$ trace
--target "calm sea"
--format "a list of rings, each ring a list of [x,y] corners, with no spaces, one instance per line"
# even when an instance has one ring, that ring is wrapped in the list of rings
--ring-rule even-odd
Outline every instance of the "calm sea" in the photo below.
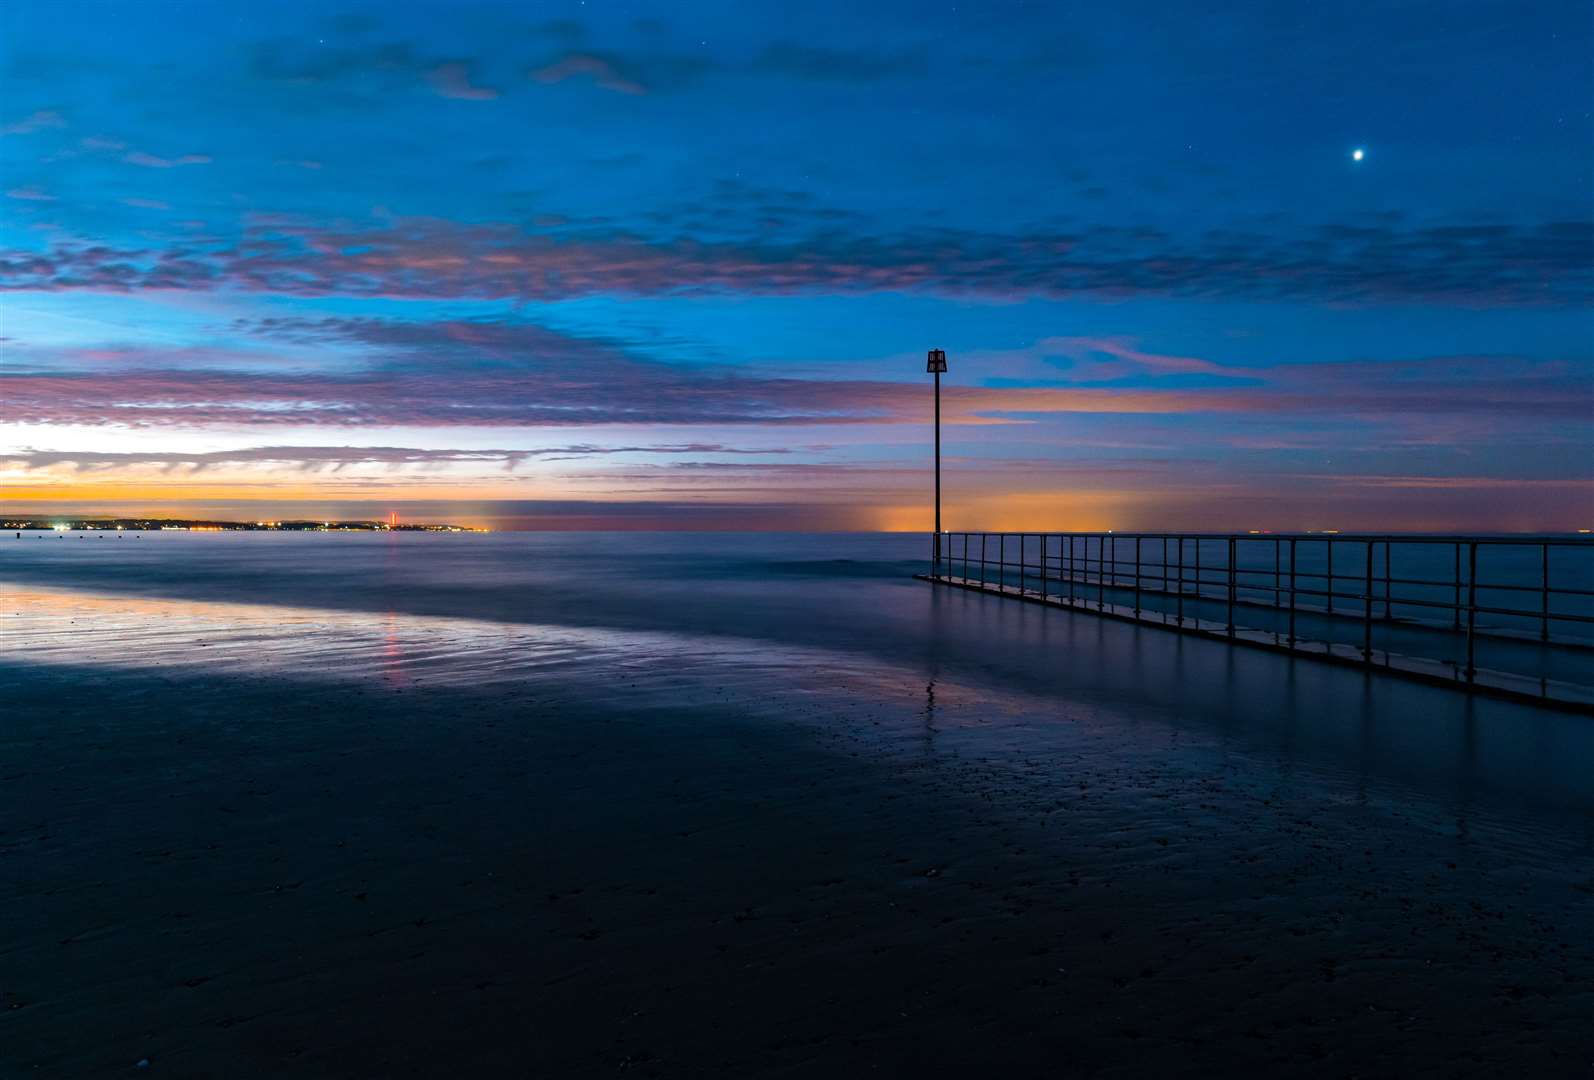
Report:
[[[1181,755],[1243,756],[1265,770],[1426,801],[1441,819],[1491,805],[1505,819],[1538,819],[1564,841],[1588,847],[1594,820],[1594,722],[1328,665],[930,585],[911,577],[924,567],[927,543],[920,535],[167,533],[0,538],[0,671],[140,669],[179,679],[211,671],[270,679],[365,679],[386,687],[557,683],[569,707],[600,700],[613,707],[736,700],[750,715],[797,722],[844,702],[852,717],[860,706],[897,750],[929,740],[970,753],[1017,753],[1093,734],[1097,753],[1177,746]]]

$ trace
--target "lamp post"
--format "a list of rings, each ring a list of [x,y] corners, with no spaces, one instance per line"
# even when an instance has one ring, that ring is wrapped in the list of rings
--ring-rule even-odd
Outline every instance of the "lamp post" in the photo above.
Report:
[[[941,460],[940,417],[940,389],[941,375],[947,371],[947,362],[945,350],[933,349],[928,352],[926,371],[934,375],[934,430],[935,508],[932,563],[932,573],[939,577],[941,519]]]

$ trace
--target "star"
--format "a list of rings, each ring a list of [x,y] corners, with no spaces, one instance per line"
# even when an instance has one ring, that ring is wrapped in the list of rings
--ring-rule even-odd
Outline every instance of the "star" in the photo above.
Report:
[[[1363,160],[1365,155],[1364,149],[1360,148],[1355,148],[1351,154],[1353,161],[1359,162]]]

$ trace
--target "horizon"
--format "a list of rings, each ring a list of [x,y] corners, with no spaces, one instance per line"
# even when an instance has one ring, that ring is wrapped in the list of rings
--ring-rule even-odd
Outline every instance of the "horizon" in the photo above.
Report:
[[[572,524],[569,517],[554,517],[544,524],[498,529],[434,517],[406,520],[377,517],[340,518],[331,516],[256,518],[87,513],[73,513],[47,515],[19,514],[2,523],[4,528],[45,531],[73,528],[88,530],[103,528],[93,522],[142,521],[158,525],[185,522],[242,527],[239,531],[258,531],[261,526],[280,527],[321,524],[332,526],[371,525],[402,531],[457,526],[471,532],[549,533],[554,532],[693,532],[711,534],[743,532],[752,535],[857,535],[902,536],[924,531],[916,529],[751,529],[732,526],[696,528],[681,524],[645,528],[601,528]],[[1259,528],[1186,532],[1175,530],[1005,530],[974,528],[942,531],[945,536],[969,535],[1046,536],[1116,535],[1126,538],[1137,536],[1231,536],[1264,538],[1337,537],[1349,540],[1364,537],[1448,538],[1457,535],[1430,530],[1370,531],[1322,528],[1287,531]],[[1594,530],[1586,527],[1577,529],[1532,531],[1512,530],[1480,531],[1466,535],[1474,537],[1528,538],[1586,536]]]
[[[474,4],[438,22],[426,10],[288,3],[244,12],[204,5],[177,21],[110,4],[68,30],[53,5],[20,0],[0,11],[0,155],[6,174],[0,224],[0,513],[263,518],[419,518],[500,530],[931,531],[929,348],[944,348],[944,524],[951,530],[1574,532],[1594,525],[1594,250],[1594,39],[1584,5],[1387,7],[1358,15],[1248,5],[1215,14],[1147,7],[1062,13],[1001,4],[966,12],[828,4],[772,20],[727,4],[701,4],[654,19],[559,3],[528,19],[509,4]]]

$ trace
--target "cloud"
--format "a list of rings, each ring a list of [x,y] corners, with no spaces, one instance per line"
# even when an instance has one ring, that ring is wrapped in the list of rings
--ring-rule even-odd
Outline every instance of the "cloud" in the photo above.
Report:
[[[257,79],[292,86],[318,86],[326,90],[339,85],[341,96],[324,99],[345,104],[379,104],[387,93],[423,82],[441,97],[460,100],[482,101],[500,98],[500,90],[473,82],[472,74],[481,65],[473,58],[428,58],[407,41],[342,48],[317,47],[306,49],[301,41],[285,39],[257,44],[252,52],[250,70]]]
[[[617,424],[764,425],[921,422],[926,405],[922,385],[871,380],[813,380],[763,377],[753,372],[714,366],[663,363],[629,354],[612,342],[566,335],[530,324],[472,322],[406,323],[367,319],[275,320],[234,327],[291,348],[290,360],[266,371],[259,356],[244,369],[162,349],[56,350],[32,357],[20,350],[10,371],[0,374],[0,392],[13,423],[116,424],[142,428],[205,425],[562,427]],[[1008,390],[958,386],[945,392],[944,412],[951,423],[992,422],[1015,416],[1065,411],[1160,412],[1254,407],[1248,404],[1190,399],[1159,391]],[[300,358],[307,354],[337,357],[338,371],[306,370]]]
[[[171,210],[171,205],[160,200],[138,197],[128,197],[121,200],[125,205],[138,208],[161,210]]]
[[[29,185],[10,189],[6,193],[9,198],[26,201],[55,201],[57,197],[44,191],[37,186]]]
[[[629,95],[642,95],[648,92],[646,87],[636,79],[621,73],[614,62],[598,55],[587,53],[570,53],[548,64],[527,72],[529,77],[543,83],[554,84],[573,78],[586,78],[602,88]]]
[[[428,71],[427,76],[435,91],[442,97],[464,100],[494,100],[501,94],[497,89],[473,84],[470,77],[470,65],[464,62],[446,62]]]
[[[1029,351],[1068,359],[1067,375],[1074,381],[1102,380],[1141,374],[1191,374],[1214,375],[1231,378],[1242,378],[1252,374],[1244,369],[1229,367],[1201,358],[1156,354],[1137,348],[1132,340],[1120,337],[1074,337],[1061,336],[1042,339]]]
[[[211,156],[198,154],[188,154],[173,158],[164,158],[137,151],[133,151],[124,156],[123,160],[127,163],[143,167],[166,169],[184,166],[210,164],[212,160]]]
[[[529,379],[523,374],[372,374],[353,376],[152,370],[113,375],[65,374],[0,376],[9,419],[16,423],[117,424],[135,428],[214,425],[299,426],[561,427],[628,424],[727,425],[806,425],[923,422],[925,407],[923,387],[907,383],[778,379],[685,372],[636,373],[620,382],[564,370]],[[1264,408],[1258,403],[1214,396],[1195,398],[1155,391],[954,389],[943,392],[943,411],[948,423],[982,422],[1060,412],[1166,413]]]
[[[0,288],[47,290],[82,289],[122,292],[151,288],[234,289],[285,295],[550,300],[592,295],[867,293],[903,290],[955,296],[1148,296],[1297,301],[1342,305],[1424,302],[1469,306],[1583,305],[1594,299],[1594,222],[1559,221],[1530,226],[1326,227],[1291,235],[1247,236],[1223,230],[1185,239],[1155,229],[1100,226],[1016,235],[929,228],[881,237],[833,229],[791,241],[652,239],[621,233],[530,233],[518,226],[407,218],[381,227],[330,229],[288,221],[255,220],[235,244],[161,251],[59,242],[43,252],[0,252]]]
[[[30,471],[66,467],[76,471],[117,470],[151,465],[168,472],[181,469],[196,473],[222,466],[285,465],[304,471],[340,471],[354,466],[373,465],[388,467],[451,464],[497,464],[509,471],[529,460],[541,458],[565,460],[639,454],[654,455],[785,455],[793,452],[788,448],[746,449],[715,443],[692,443],[607,446],[584,444],[532,449],[433,449],[375,446],[265,446],[206,452],[99,452],[26,449],[10,452],[0,451],[0,462]]]
[[[235,322],[230,330],[257,339],[258,346],[217,355],[214,350],[11,348],[9,370],[0,373],[0,394],[14,423],[123,425],[139,428],[206,425],[281,426],[576,427],[598,425],[839,425],[923,423],[928,405],[922,381],[771,377],[749,368],[661,361],[634,354],[614,340],[566,334],[532,323],[453,320],[423,323],[357,318],[275,319]],[[1389,444],[1451,445],[1497,431],[1516,438],[1531,430],[1549,437],[1587,429],[1592,380],[1589,361],[1544,361],[1505,357],[1445,357],[1397,361],[1355,361],[1234,368],[1193,357],[1160,356],[1123,339],[1055,338],[1029,352],[1073,350],[1090,357],[1108,349],[1134,367],[1135,386],[1106,383],[1094,367],[1071,377],[1067,368],[1045,386],[961,385],[943,387],[943,415],[949,424],[1016,424],[1056,415],[1221,415],[1271,420],[1286,416],[1381,428]],[[1177,382],[1191,373],[1235,375],[1192,386]],[[981,360],[988,369],[1002,370],[1000,354]]]
[[[36,110],[22,119],[0,127],[0,135],[24,135],[51,128],[63,128],[67,126],[64,116],[58,111],[52,109]]]

